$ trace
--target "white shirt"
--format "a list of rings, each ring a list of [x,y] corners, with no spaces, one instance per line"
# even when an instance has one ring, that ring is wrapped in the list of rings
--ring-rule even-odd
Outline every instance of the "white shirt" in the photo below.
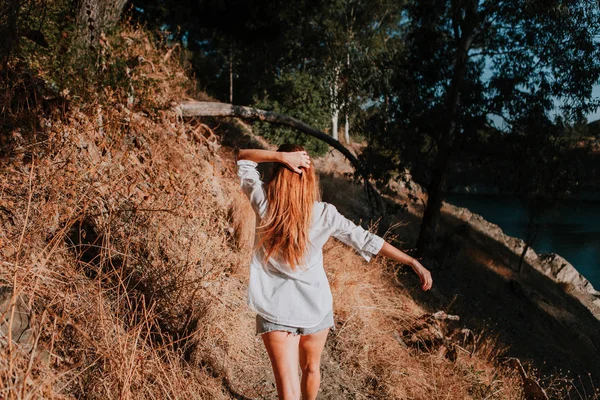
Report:
[[[331,235],[356,249],[367,262],[380,251],[384,243],[384,239],[358,226],[338,212],[334,205],[324,202],[315,202],[304,264],[294,270],[278,256],[272,256],[263,264],[264,247],[253,252],[250,267],[250,276],[247,294],[247,304],[250,309],[272,322],[291,326],[309,328],[318,325],[333,308],[333,300],[327,277],[324,270],[322,248]],[[243,192],[247,195],[256,214],[258,224],[265,215],[267,210],[267,200],[256,162],[249,160],[237,160],[238,174]]]

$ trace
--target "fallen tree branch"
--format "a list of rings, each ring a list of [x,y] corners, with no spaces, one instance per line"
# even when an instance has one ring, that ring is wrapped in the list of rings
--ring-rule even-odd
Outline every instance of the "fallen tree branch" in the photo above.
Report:
[[[244,106],[239,106],[225,103],[198,101],[185,101],[175,106],[176,111],[183,117],[234,117],[247,120],[256,120],[289,127],[314,137],[325,142],[343,154],[350,162],[358,173],[363,177],[367,198],[372,209],[376,208],[382,216],[382,220],[379,226],[379,231],[384,232],[389,224],[385,210],[384,203],[381,195],[371,183],[364,168],[357,158],[344,146],[337,140],[323,132],[295,118],[286,115]]]

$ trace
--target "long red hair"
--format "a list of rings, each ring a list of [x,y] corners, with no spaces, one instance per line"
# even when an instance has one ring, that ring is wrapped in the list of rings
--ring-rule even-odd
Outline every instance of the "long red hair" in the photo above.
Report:
[[[280,163],[275,163],[271,179],[266,185],[266,195],[268,203],[266,214],[257,228],[257,234],[261,236],[256,247],[265,246],[265,260],[274,254],[280,254],[284,261],[294,270],[302,263],[308,246],[308,234],[312,218],[314,202],[322,200],[317,175],[311,159],[309,168],[303,168],[302,175],[294,172],[286,166]],[[301,145],[285,143],[280,146],[277,151],[287,152],[306,151]]]

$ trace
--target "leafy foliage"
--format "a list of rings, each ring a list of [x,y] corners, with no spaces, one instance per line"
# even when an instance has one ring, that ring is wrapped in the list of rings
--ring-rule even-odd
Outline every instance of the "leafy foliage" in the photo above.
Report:
[[[557,103],[565,124],[573,124],[598,107],[600,99],[593,99],[591,89],[600,80],[600,11],[597,2],[590,0],[577,2],[532,0],[523,4],[519,1],[417,1],[408,3],[399,34],[405,39],[405,51],[397,53],[396,68],[390,81],[388,107],[392,114],[384,129],[370,129],[369,143],[373,147],[367,161],[380,164],[371,170],[375,172],[384,171],[388,165],[402,173],[408,164],[413,177],[428,188],[428,201],[417,247],[422,255],[425,246],[434,245],[441,205],[445,195],[447,176],[453,168],[453,157],[465,142],[496,127],[508,135],[520,133],[523,121],[529,119],[552,118]],[[503,174],[508,183],[516,181],[508,174]],[[375,126],[382,126],[376,111]]]
[[[327,108],[326,96],[320,82],[307,72],[294,72],[283,75],[276,80],[271,91],[271,95],[266,95],[261,99],[257,99],[254,105],[259,108],[292,116],[322,130],[327,126],[329,115]],[[268,123],[256,122],[257,132],[277,145],[287,142],[291,142],[301,144],[314,155],[322,155],[328,150],[328,145],[318,139],[299,133],[293,129],[277,126]]]
[[[250,104],[266,95],[277,98],[282,77],[287,74],[308,73],[323,87],[326,96],[323,109],[330,113],[335,110],[348,113],[354,125],[360,122],[365,106],[378,100],[380,89],[379,81],[389,76],[391,66],[382,69],[379,58],[387,58],[396,51],[392,48],[401,43],[395,33],[403,2],[388,0],[338,0],[330,2],[307,0],[288,2],[257,1],[246,3],[227,0],[217,2],[208,0],[177,2],[166,7],[163,2],[152,0],[135,1],[137,9],[133,16],[159,30],[164,29],[170,30],[171,40],[182,40],[193,53],[192,61],[199,80],[208,93],[221,101],[229,101],[229,90],[232,83],[234,104]]]
[[[437,156],[439,141],[452,116],[448,114],[448,97],[451,89],[457,51],[460,40],[471,32],[473,38],[468,50],[466,70],[463,79],[455,84],[460,92],[455,134],[462,140],[481,134],[490,126],[498,126],[508,133],[515,131],[517,123],[531,113],[543,111],[548,118],[555,110],[555,103],[560,104],[566,124],[574,123],[598,106],[598,99],[592,98],[591,89],[600,76],[600,46],[595,39],[600,27],[600,13],[595,2],[528,1],[523,8],[521,2],[506,1],[460,2],[440,2],[425,1],[410,3],[407,8],[405,23],[401,26],[402,34],[406,41],[406,52],[397,53],[396,67],[389,89],[394,128],[389,135],[380,129],[370,131],[371,145],[382,150],[382,164],[392,162],[400,171],[408,162],[421,182],[426,185],[432,178],[428,175]],[[390,147],[397,149],[403,155],[394,157],[388,154]]]

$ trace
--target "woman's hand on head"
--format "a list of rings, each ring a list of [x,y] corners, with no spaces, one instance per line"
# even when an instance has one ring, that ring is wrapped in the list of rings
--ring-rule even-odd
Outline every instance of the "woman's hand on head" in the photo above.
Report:
[[[306,151],[299,151],[295,152],[282,152],[282,162],[293,171],[297,173],[302,174],[302,168],[310,168],[310,157]]]
[[[432,286],[432,279],[430,271],[423,267],[420,262],[415,259],[411,266],[413,270],[418,276],[420,280],[422,285],[422,289],[425,291],[429,290]]]

